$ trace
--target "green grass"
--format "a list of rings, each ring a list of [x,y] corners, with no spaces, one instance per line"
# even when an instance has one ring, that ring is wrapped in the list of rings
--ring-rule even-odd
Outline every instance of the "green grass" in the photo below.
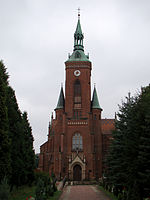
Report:
[[[102,191],[109,197],[113,200],[118,200],[117,197],[116,197],[110,192],[106,190],[101,186],[98,186],[98,188]]]
[[[10,200],[26,200],[26,198],[30,196],[34,197],[35,193],[35,186],[30,186],[32,187],[27,186],[24,186],[20,187],[18,189],[14,189],[11,193],[11,195]]]
[[[14,189],[11,193],[11,195],[10,200],[26,200],[26,198],[31,196],[34,197],[35,197],[35,186],[30,186],[32,187],[27,186],[24,186],[20,187],[18,189]],[[62,191],[56,191],[54,194],[54,196],[49,198],[48,200],[58,200],[59,196],[60,198],[61,192]]]

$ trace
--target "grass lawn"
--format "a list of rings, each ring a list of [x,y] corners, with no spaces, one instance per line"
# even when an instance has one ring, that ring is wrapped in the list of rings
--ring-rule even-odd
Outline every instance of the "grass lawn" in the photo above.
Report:
[[[35,186],[30,186],[32,187],[26,186],[22,186],[22,187],[17,188],[19,189],[13,189],[13,191],[12,191],[10,200],[26,200],[27,197],[32,196],[34,197],[35,193]]]
[[[109,197],[113,200],[118,200],[117,197],[116,197],[110,192],[105,190],[102,186],[99,186],[97,187],[101,190]]]
[[[35,186],[30,186],[32,187],[26,186],[21,186],[23,187],[19,187],[18,190],[16,189],[13,190],[11,194],[10,200],[26,200],[26,198],[31,196],[34,197],[35,197]],[[62,191],[56,191],[54,194],[54,196],[49,198],[48,200],[58,200],[59,196],[60,198],[61,192]]]

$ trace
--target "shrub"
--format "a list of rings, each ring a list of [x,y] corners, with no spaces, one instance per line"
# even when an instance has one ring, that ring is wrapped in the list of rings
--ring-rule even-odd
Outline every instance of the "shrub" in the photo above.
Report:
[[[8,200],[9,198],[10,192],[10,188],[8,184],[7,179],[5,176],[0,185],[0,199],[3,200]]]
[[[35,196],[36,194],[35,200],[46,200],[46,193],[43,180],[40,178],[39,177],[37,184],[35,192]]]
[[[36,171],[35,174],[35,182],[37,183],[39,179],[39,178],[43,180],[45,182],[47,179],[48,178],[50,177],[48,173],[40,171]]]
[[[58,191],[57,190],[57,188],[55,184],[56,180],[54,173],[51,178],[48,173],[42,172],[35,172],[35,181],[38,182],[39,182],[39,178],[41,182],[42,180],[44,187],[44,193],[46,197],[47,198],[51,196],[53,196],[54,192]],[[40,190],[41,189],[38,189],[38,193]],[[41,187],[43,187],[42,184]]]

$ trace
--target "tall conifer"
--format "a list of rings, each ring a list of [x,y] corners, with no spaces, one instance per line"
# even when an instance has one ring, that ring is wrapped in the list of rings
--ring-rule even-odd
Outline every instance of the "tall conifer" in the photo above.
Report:
[[[127,102],[123,102],[122,106],[120,106],[120,110],[118,114],[118,119],[116,122],[116,129],[113,134],[113,141],[111,146],[109,155],[107,161],[107,170],[106,174],[107,180],[108,185],[114,188],[114,190],[118,192],[122,191],[126,195],[125,199],[130,200],[141,200],[145,197],[148,197],[150,190],[150,145],[150,86],[146,86],[148,87],[143,88],[139,94],[131,98],[130,95],[127,99]]]
[[[0,182],[4,177],[9,175],[11,170],[10,163],[10,141],[8,135],[8,117],[6,101],[7,95],[8,77],[8,75],[6,71],[6,69],[2,61],[0,61]]]
[[[30,126],[27,115],[27,112],[24,112],[22,116],[23,133],[24,141],[24,148],[23,146],[24,150],[23,155],[24,164],[25,178],[27,182],[27,183],[31,183],[34,179],[35,160],[35,155],[33,147],[33,141],[34,141],[32,133],[32,128]]]
[[[18,186],[32,182],[34,177],[34,166],[35,168],[34,161],[35,157],[33,147],[33,141],[32,130],[30,126],[29,122],[27,118],[27,113],[25,112],[22,114],[19,108],[15,94],[15,91],[11,87],[8,82],[8,75],[5,67],[1,60],[0,63],[0,182],[4,177],[9,175],[10,182],[12,186],[14,185]]]
[[[7,105],[8,111],[9,129],[9,136],[11,139],[11,158],[12,162],[11,163],[12,169],[11,180],[11,184],[14,185],[18,185],[16,186],[22,185],[22,183],[24,180],[24,174],[23,165],[24,167],[23,158],[23,141],[24,143],[23,130],[22,121],[21,112],[19,109],[16,98],[14,90],[9,86],[7,90]]]
[[[142,91],[139,97],[138,105],[139,111],[138,109],[139,123],[140,129],[142,134],[140,136],[139,141],[139,157],[138,155],[139,167],[138,174],[141,184],[141,195],[145,197],[147,197],[150,193],[150,85],[142,89]]]

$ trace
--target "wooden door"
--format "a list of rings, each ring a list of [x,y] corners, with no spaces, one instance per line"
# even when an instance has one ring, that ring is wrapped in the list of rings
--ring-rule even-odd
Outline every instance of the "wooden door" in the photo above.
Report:
[[[81,181],[82,175],[82,171],[81,166],[77,164],[77,165],[74,166],[73,171],[73,180],[76,181]]]

